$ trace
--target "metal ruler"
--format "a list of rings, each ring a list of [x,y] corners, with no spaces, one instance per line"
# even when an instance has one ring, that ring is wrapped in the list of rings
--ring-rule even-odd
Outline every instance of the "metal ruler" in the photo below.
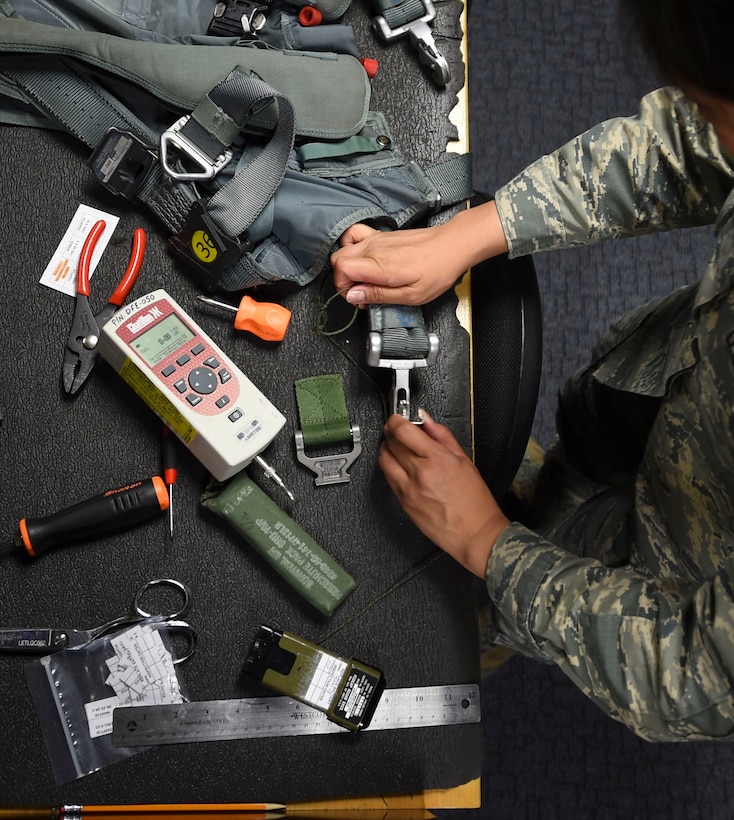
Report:
[[[290,698],[279,696],[231,700],[200,701],[171,705],[158,705],[116,708],[113,713],[113,745],[118,746],[145,746],[221,740],[335,733],[350,731],[328,720],[324,713]],[[480,722],[480,698],[478,685],[467,684],[385,689],[371,722],[363,731],[466,724]]]

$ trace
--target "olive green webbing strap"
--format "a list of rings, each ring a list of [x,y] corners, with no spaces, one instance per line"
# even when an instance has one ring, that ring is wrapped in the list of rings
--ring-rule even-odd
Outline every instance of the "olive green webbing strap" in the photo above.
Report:
[[[337,373],[304,378],[295,382],[296,395],[301,427],[295,434],[296,453],[298,460],[316,474],[315,484],[319,486],[350,482],[348,469],[361,452],[361,434],[358,424],[350,425],[341,378]],[[350,441],[352,451],[342,452],[323,452],[324,447],[338,444]],[[322,447],[322,453],[313,454],[315,447]],[[307,447],[312,448],[311,456],[306,451]]]
[[[348,441],[352,436],[341,378],[338,374],[331,374],[304,378],[295,382],[295,390],[303,439],[306,448]]]

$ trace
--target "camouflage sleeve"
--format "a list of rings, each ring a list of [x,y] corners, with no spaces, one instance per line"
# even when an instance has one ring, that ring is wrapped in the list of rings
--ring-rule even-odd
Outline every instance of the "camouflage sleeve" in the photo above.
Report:
[[[629,568],[607,568],[595,560],[578,558],[514,523],[501,535],[487,563],[487,589],[496,609],[494,618],[500,634],[509,635],[509,643],[527,647],[534,654],[559,665],[581,690],[606,712],[647,740],[734,739],[734,703],[730,670],[734,670],[734,556],[725,559],[715,577],[695,588],[674,579],[655,580]]]
[[[713,131],[699,115],[697,109],[677,89],[662,88],[643,97],[636,117],[610,119],[592,128],[553,153],[539,159],[496,193],[497,208],[513,256],[673,228],[711,224],[730,189],[734,175],[721,150]]]

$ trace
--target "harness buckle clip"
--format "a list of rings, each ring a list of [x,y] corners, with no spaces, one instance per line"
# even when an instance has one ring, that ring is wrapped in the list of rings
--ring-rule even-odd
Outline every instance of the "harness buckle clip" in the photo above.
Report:
[[[373,18],[373,28],[385,42],[389,43],[402,37],[408,35],[413,46],[417,49],[420,63],[428,66],[433,80],[440,86],[444,86],[450,81],[450,70],[447,61],[437,48],[433,34],[429,25],[436,17],[436,9],[432,0],[422,0],[425,12],[421,17],[393,28],[389,24],[384,15],[379,15]]]
[[[102,185],[111,192],[132,200],[142,186],[157,158],[156,150],[133,132],[111,127],[96,148],[89,159],[88,164]]]
[[[207,30],[207,34],[217,36],[238,37],[245,41],[256,39],[259,31],[265,26],[267,21],[266,16],[271,0],[228,0],[228,2],[217,2],[215,6],[212,19]]]
[[[439,350],[439,337],[433,333],[428,333],[429,349],[425,358],[382,358],[382,336],[380,332],[373,331],[368,334],[368,347],[366,361],[369,366],[390,369],[393,374],[393,382],[390,397],[391,411],[400,415],[418,426],[424,422],[417,410],[412,407],[410,382],[410,374],[412,370],[432,366],[436,362]]]
[[[164,171],[168,176],[177,181],[199,181],[212,179],[227,165],[234,155],[230,149],[224,149],[220,154],[213,158],[209,156],[181,131],[191,119],[191,114],[186,114],[166,130],[160,137],[160,160]],[[195,167],[181,171],[174,168],[172,163],[175,156],[182,156]]]
[[[359,426],[355,424],[350,426],[352,437],[352,449],[350,453],[336,454],[329,454],[312,457],[306,456],[303,434],[299,429],[294,433],[297,459],[316,474],[315,485],[320,486],[341,483],[348,483],[351,479],[347,471],[362,451],[361,438],[361,432]]]

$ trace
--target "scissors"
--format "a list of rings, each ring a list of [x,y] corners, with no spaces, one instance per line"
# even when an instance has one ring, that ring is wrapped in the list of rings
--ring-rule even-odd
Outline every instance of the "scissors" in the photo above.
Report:
[[[134,232],[132,249],[128,266],[116,289],[110,296],[106,305],[97,313],[93,314],[89,304],[90,291],[90,269],[93,251],[107,225],[102,219],[94,224],[83,245],[78,264],[75,312],[71,329],[66,343],[63,368],[63,382],[66,393],[75,394],[83,385],[92,371],[98,354],[97,345],[101,328],[124,302],[138,277],[146,247],[146,234],[140,227]]]
[[[17,652],[29,654],[45,654],[81,646],[93,640],[124,628],[138,624],[149,618],[158,618],[169,630],[184,637],[186,644],[183,653],[177,653],[174,664],[179,663],[189,658],[195,651],[197,640],[196,632],[189,623],[181,619],[190,610],[191,596],[188,587],[180,581],[165,578],[148,581],[137,592],[134,598],[132,613],[114,619],[102,625],[88,629],[18,628],[0,628],[0,652]],[[173,590],[179,595],[182,602],[180,607],[168,613],[153,614],[143,609],[143,599],[148,596],[150,589],[165,587]]]

